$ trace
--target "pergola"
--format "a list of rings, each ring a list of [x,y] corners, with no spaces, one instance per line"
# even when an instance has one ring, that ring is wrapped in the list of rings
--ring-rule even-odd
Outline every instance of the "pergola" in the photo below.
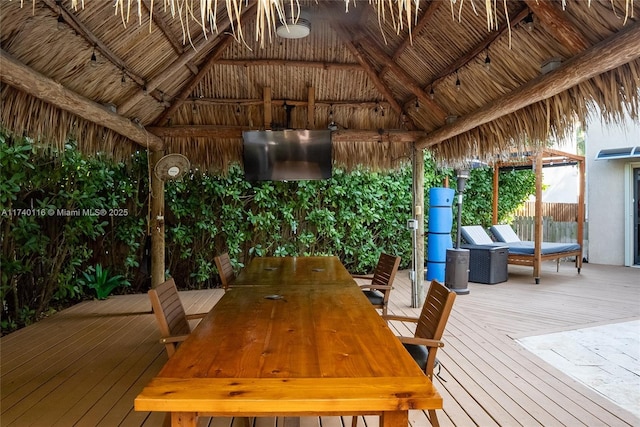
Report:
[[[26,2],[1,0],[0,67],[2,106],[0,117],[3,129],[61,147],[71,135],[85,153],[105,152],[123,160],[136,150],[147,149],[154,164],[167,153],[184,154],[199,169],[223,174],[230,164],[241,160],[243,130],[326,129],[331,124],[334,164],[349,168],[362,164],[375,169],[397,168],[403,159],[412,158],[415,177],[413,206],[421,240],[424,234],[422,150],[431,150],[436,158],[449,165],[463,165],[466,158],[487,159],[516,148],[539,152],[551,138],[559,138],[571,131],[576,121],[587,121],[594,105],[600,107],[602,121],[615,122],[625,113],[638,120],[640,80],[640,2],[631,0],[583,1],[506,0],[499,2],[348,0],[214,1],[205,3],[185,1],[87,2],[82,5],[75,0],[37,0]],[[164,279],[163,182],[152,174],[153,200],[150,218],[154,261],[152,284]],[[289,25],[307,27],[311,32],[304,38],[281,38],[274,31],[288,12]],[[305,10],[304,21],[298,22],[298,5]],[[422,266],[418,264],[417,279],[421,286]]]
[[[585,157],[549,148],[545,148],[535,153],[512,153],[511,158],[494,163],[493,185],[492,224],[498,224],[499,173],[501,169],[519,168],[528,167],[534,169],[536,176],[535,207],[534,242],[534,256],[519,256],[514,254],[510,255],[510,263],[520,265],[533,266],[533,276],[538,284],[541,271],[541,264],[544,259],[556,259],[556,255],[550,255],[545,257],[542,253],[543,231],[542,198],[543,168],[557,166],[578,166],[579,174],[578,178],[577,213],[575,220],[577,224],[576,240],[581,249],[572,254],[576,257],[576,267],[579,272],[582,264],[585,211]]]

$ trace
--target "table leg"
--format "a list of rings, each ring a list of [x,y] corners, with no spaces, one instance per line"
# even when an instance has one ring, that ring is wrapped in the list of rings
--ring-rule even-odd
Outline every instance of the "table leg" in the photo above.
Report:
[[[198,418],[197,413],[191,412],[172,412],[171,415],[171,427],[196,427]]]
[[[380,418],[380,427],[408,427],[408,411],[391,411],[383,412]]]

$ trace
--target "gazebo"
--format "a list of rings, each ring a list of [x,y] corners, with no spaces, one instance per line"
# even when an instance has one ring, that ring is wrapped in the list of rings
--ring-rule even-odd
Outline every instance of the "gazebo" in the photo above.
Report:
[[[136,150],[148,150],[153,163],[170,154],[182,154],[200,169],[223,174],[230,163],[242,162],[243,130],[331,129],[334,163],[349,168],[361,164],[380,169],[397,167],[402,159],[413,158],[415,177],[414,215],[419,221],[418,236],[424,236],[421,150],[431,150],[436,158],[449,165],[463,165],[467,159],[488,159],[516,149],[539,152],[551,138],[561,138],[590,116],[591,106],[598,106],[605,122],[616,121],[625,113],[638,120],[640,92],[640,3],[632,1],[511,1],[500,2],[347,0],[215,1],[203,3],[177,0],[124,2],[49,0],[26,2],[0,1],[2,106],[0,121],[6,130],[60,146],[72,135],[85,153],[104,152],[122,160]],[[161,282],[164,272],[162,180],[153,175],[152,238],[155,257],[152,284]]]

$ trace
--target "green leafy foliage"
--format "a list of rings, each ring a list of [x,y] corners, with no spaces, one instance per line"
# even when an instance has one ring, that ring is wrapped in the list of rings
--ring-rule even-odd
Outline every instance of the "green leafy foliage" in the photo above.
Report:
[[[2,245],[0,256],[0,294],[3,333],[28,324],[52,309],[91,297],[105,298],[113,292],[145,292],[149,284],[148,256],[148,166],[146,152],[136,153],[126,165],[112,162],[99,155],[88,158],[80,154],[71,141],[63,150],[45,150],[29,139],[7,137],[0,132],[0,227]],[[226,177],[195,173],[180,180],[165,183],[166,270],[182,288],[217,287],[219,280],[213,259],[219,253],[228,252],[236,269],[252,256],[335,255],[354,273],[371,273],[381,251],[401,255],[403,268],[410,264],[412,241],[405,224],[411,218],[412,180],[410,167],[384,173],[358,169],[348,173],[335,167],[332,179],[320,181],[271,182],[248,183],[239,165],[231,165]],[[492,174],[490,170],[472,170],[464,198],[463,223],[489,225],[491,216]],[[504,218],[534,191],[532,171],[500,174],[500,218]],[[425,152],[425,189],[443,184],[446,176],[455,185],[453,171],[437,169],[429,154]]]
[[[2,305],[3,332],[25,325],[35,320],[53,306],[64,306],[87,297],[78,280],[81,271],[94,262],[112,266],[120,273],[133,275],[137,257],[136,252],[145,238],[145,226],[143,203],[139,202],[138,188],[146,189],[145,172],[137,176],[137,171],[146,169],[146,158],[142,163],[133,158],[131,167],[110,162],[98,155],[88,159],[79,152],[71,141],[61,150],[40,147],[36,142],[26,138],[11,138],[0,133],[0,229],[2,244],[0,255],[0,294]]]
[[[77,281],[83,286],[92,289],[96,292],[97,299],[102,300],[107,299],[112,291],[120,287],[127,287],[131,284],[121,275],[111,275],[111,274],[108,268],[103,268],[100,263],[94,267],[90,267],[88,271],[82,272],[82,277]]]

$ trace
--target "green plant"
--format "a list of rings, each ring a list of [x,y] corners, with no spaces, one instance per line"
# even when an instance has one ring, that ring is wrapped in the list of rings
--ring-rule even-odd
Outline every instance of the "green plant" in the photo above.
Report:
[[[108,268],[103,268],[99,263],[94,267],[89,267],[88,270],[82,273],[82,277],[79,281],[83,287],[85,286],[96,291],[97,299],[102,300],[106,299],[114,289],[120,287],[127,287],[131,285],[122,275],[111,275]]]

